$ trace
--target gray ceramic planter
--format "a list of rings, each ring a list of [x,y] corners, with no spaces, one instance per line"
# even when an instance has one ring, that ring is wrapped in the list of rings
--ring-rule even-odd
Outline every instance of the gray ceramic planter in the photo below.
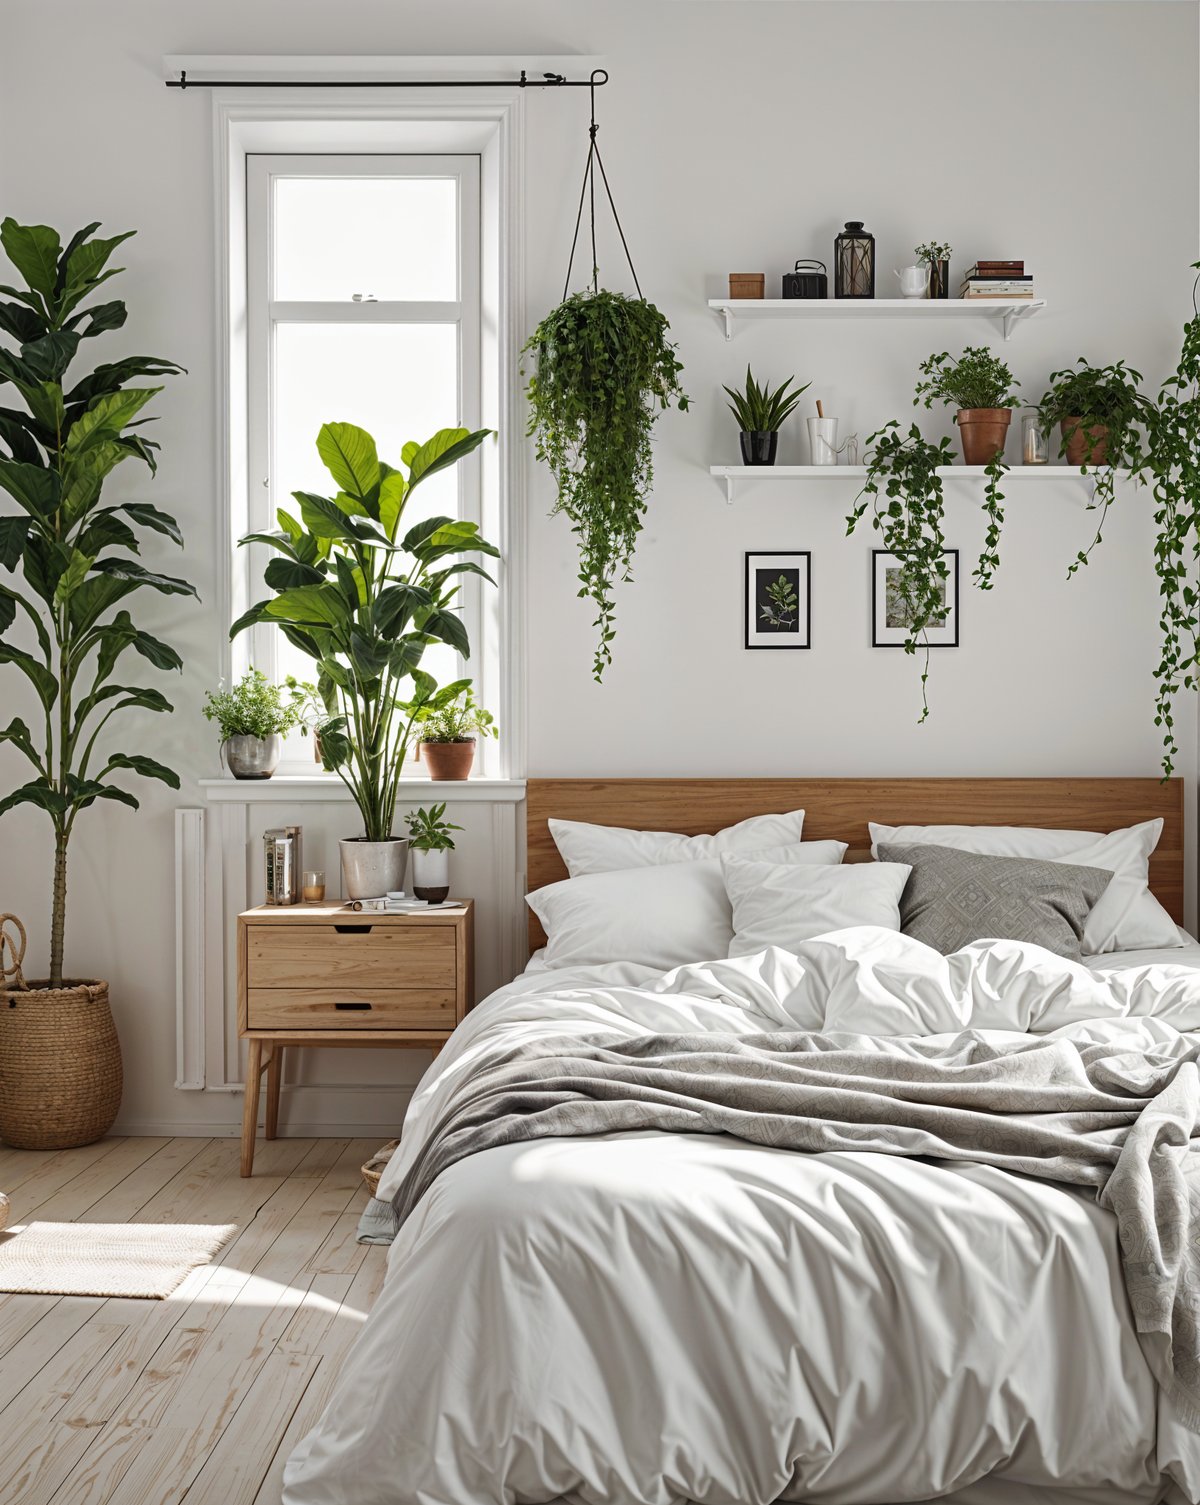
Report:
[[[384,897],[388,892],[401,890],[403,886],[408,853],[408,838],[393,837],[385,841],[368,841],[363,838],[343,839],[339,842],[341,861],[343,898],[351,900]]]
[[[222,745],[223,759],[231,774],[238,779],[266,779],[271,777],[277,769],[282,755],[283,741],[279,735],[274,734],[264,739],[247,735],[240,735],[229,738]]]

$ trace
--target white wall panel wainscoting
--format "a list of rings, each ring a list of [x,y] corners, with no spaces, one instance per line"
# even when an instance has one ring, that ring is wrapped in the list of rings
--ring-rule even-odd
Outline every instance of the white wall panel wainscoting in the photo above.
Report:
[[[270,827],[299,824],[303,829],[303,867],[325,870],[328,898],[340,894],[339,838],[354,833],[359,819],[343,787],[329,778],[277,778],[260,784],[222,779],[202,782],[208,805],[176,811],[176,952],[177,1088],[207,1094],[221,1102],[215,1123],[207,1114],[190,1127],[210,1133],[239,1131],[245,1056],[237,1035],[236,915],[264,900],[263,832]],[[400,809],[446,800],[446,818],[463,827],[451,857],[452,892],[476,899],[476,998],[481,998],[511,978],[524,965],[526,938],[523,894],[523,781],[487,780],[442,784],[413,780]],[[285,1069],[280,1129],[285,1133],[395,1137],[411,1093],[431,1059],[426,1051],[373,1051],[366,1049],[290,1052]],[[125,1133],[163,1133],[162,1124],[126,1116],[119,1125]]]

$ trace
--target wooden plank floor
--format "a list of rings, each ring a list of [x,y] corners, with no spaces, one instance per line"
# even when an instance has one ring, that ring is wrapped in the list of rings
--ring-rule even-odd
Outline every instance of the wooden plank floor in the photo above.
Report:
[[[238,1223],[239,1231],[210,1264],[191,1273],[172,1297],[161,1301],[0,1294],[0,1505],[279,1505],[283,1463],[321,1411],[344,1356],[382,1284],[387,1250],[356,1245],[353,1232],[366,1195],[358,1169],[378,1146],[374,1140],[285,1139],[257,1145],[253,1178],[239,1178],[239,1142],[232,1139],[110,1138],[83,1149],[59,1152],[0,1151],[0,1186],[12,1199],[11,1225],[29,1221]]]

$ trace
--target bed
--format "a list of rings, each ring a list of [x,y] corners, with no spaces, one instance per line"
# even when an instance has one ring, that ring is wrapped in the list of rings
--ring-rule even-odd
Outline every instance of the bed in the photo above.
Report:
[[[863,1505],[944,1498],[966,1505],[1081,1505],[1200,1500],[1199,1420],[1165,1391],[1135,1330],[1114,1217],[1091,1190],[986,1164],[851,1150],[809,1154],[721,1134],[640,1131],[500,1144],[451,1163],[413,1204],[390,1251],[388,1280],[321,1421],[287,1465],[285,1505],[456,1505],[543,1501],[765,1505],[780,1499]],[[1179,946],[1067,962],[1019,942],[980,943],[946,959],[913,941],[865,927],[729,960],[701,956],[664,974],[632,961],[530,969],[477,1007],[460,1026],[415,1095],[380,1198],[398,1194],[468,1091],[495,1067],[554,1040],[624,1042],[680,1036],[759,1042],[798,1028],[837,1043],[867,1037],[899,1054],[962,1038],[964,1025],[988,1045],[1119,1049],[1131,1062],[1192,1052],[1200,1025],[1200,948],[1181,932]],[[845,841],[847,862],[869,857],[868,819],[896,825],[1011,824],[1108,832],[1153,818],[1164,823],[1149,869],[1151,890],[1177,924],[1183,917],[1183,793],[1179,781],[1111,780],[531,781],[528,794],[528,887],[536,890],[565,876],[547,824],[551,817],[698,835],[759,814],[804,808],[804,839]],[[535,959],[546,937],[534,918],[529,937]]]

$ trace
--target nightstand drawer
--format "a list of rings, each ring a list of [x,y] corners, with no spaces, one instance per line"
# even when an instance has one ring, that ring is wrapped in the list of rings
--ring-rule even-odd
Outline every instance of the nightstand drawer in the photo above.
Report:
[[[247,1020],[249,1029],[330,1029],[339,1031],[424,1028],[453,1029],[456,1017],[456,995],[453,988],[442,991],[428,990],[416,994],[411,991],[346,984],[342,987],[249,989],[247,996]]]
[[[450,926],[357,924],[336,925],[252,925],[247,927],[247,982],[250,989],[307,989],[318,979],[325,988],[347,985],[360,988],[455,990],[457,977],[455,930]]]

